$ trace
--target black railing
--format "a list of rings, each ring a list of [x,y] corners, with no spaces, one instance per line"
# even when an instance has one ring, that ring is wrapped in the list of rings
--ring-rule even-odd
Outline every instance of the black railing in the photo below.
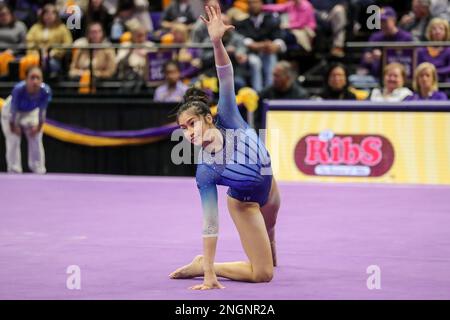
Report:
[[[395,42],[384,41],[382,42],[347,42],[346,45],[347,48],[357,49],[378,48],[382,49],[382,56],[383,58],[382,63],[383,67],[387,63],[386,59],[387,55],[386,52],[390,49],[409,49],[413,50],[412,69],[412,74],[417,65],[417,49],[428,47],[450,47],[450,41],[429,41]],[[450,82],[440,82],[438,87],[446,89],[450,88]]]
[[[15,51],[36,51],[39,55],[40,65],[43,66],[43,61],[42,57],[49,56],[50,50],[61,49],[69,51],[74,49],[81,50],[89,50],[90,60],[89,66],[90,76],[90,90],[95,82],[93,80],[94,76],[92,60],[93,58],[93,51],[100,49],[113,49],[117,52],[118,50],[141,49],[146,49],[150,52],[155,52],[170,49],[179,49],[188,48],[212,50],[212,45],[201,43],[177,44],[159,44],[155,43],[139,44],[132,44],[102,43],[100,44],[91,44],[85,45],[69,44],[71,45],[54,44],[47,47],[28,46],[24,44],[14,45],[0,45],[0,51],[8,49]],[[122,79],[112,78],[111,79],[104,81],[101,86],[106,87],[111,87],[115,88],[123,82]],[[60,81],[61,84],[68,88],[78,88],[79,86],[78,82],[70,81]],[[10,87],[11,83],[4,81],[0,82],[0,88],[2,86]]]

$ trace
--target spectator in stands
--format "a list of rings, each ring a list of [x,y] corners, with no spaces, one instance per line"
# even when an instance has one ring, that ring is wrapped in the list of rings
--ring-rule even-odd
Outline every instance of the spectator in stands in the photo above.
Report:
[[[424,41],[426,40],[426,28],[429,23],[433,18],[438,17],[448,20],[450,19],[449,14],[448,0],[440,1],[442,0],[412,0],[412,11],[406,15],[401,18],[400,22],[400,26],[406,30],[411,32],[415,40]]]
[[[419,64],[415,70],[413,84],[414,94],[407,97],[405,100],[448,100],[447,96],[443,91],[439,91],[438,84],[438,80],[436,68],[433,64],[426,62]]]
[[[348,78],[348,74],[345,66],[341,63],[336,63],[331,65],[326,75],[326,85],[320,97],[326,100],[356,100],[356,96],[351,90],[349,86]]]
[[[368,14],[372,13],[367,12],[369,7],[372,5],[381,3],[377,0],[349,0],[347,8],[349,20],[349,24],[351,24],[351,28],[347,28],[347,30],[352,32],[355,37],[363,36],[364,37],[367,32],[370,31],[368,23]]]
[[[307,52],[312,51],[312,42],[315,36],[316,22],[314,13],[314,9],[308,0],[292,0],[279,4],[267,4],[263,6],[264,11],[286,13],[288,17],[288,24],[282,24],[281,27],[285,32],[285,42],[291,35],[296,39],[296,43]]]
[[[265,87],[272,85],[273,81],[273,77],[272,72],[278,59],[277,54],[286,51],[286,45],[282,38],[282,34],[279,22],[272,14],[263,12],[263,4],[262,0],[249,0],[248,3],[250,17],[241,21],[236,23],[236,30],[245,37],[244,43],[249,50],[249,61],[251,82],[253,89],[259,92]]]
[[[232,6],[226,11],[226,15],[231,19],[233,25],[235,25],[237,22],[242,21],[248,18],[249,17],[248,10],[248,4],[247,0],[235,0],[232,4]]]
[[[347,14],[347,10],[345,5],[346,1],[344,0],[309,0],[315,9],[317,23],[323,29],[331,28],[333,40],[331,51],[331,55],[338,57],[343,57],[345,54],[344,49],[346,37],[346,28],[348,21]]]
[[[273,84],[265,88],[261,91],[259,95],[261,100],[268,99],[307,99],[309,95],[308,91],[299,84],[296,79],[296,73],[291,63],[287,61],[284,60],[277,62],[273,70]]]
[[[164,11],[161,18],[162,22],[161,23],[162,28],[169,30],[171,30],[174,24],[183,24],[187,26],[190,31],[193,25],[197,21],[190,4],[188,0],[172,0],[170,4]]]
[[[431,2],[430,11],[433,18],[438,17],[446,20],[450,22],[450,6],[449,0],[431,0]]]
[[[25,44],[27,29],[23,22],[16,20],[10,8],[6,4],[0,3],[0,79],[3,79],[9,76],[13,76],[10,73],[10,62],[15,61],[17,57],[21,55],[25,52],[24,48],[20,49],[14,49],[13,46]]]
[[[140,23],[147,31],[148,32],[150,32],[154,30],[153,25],[153,23],[150,16],[149,7],[149,0],[134,0],[135,8],[135,16]]]
[[[142,26],[149,32],[153,30],[153,26],[148,9],[148,0],[119,0],[117,10],[111,29],[110,39],[114,42],[118,42],[123,34],[127,31],[131,31],[133,29],[138,25]]]
[[[37,22],[37,17],[38,11],[42,4],[38,1],[28,0],[17,0],[13,1],[6,1],[6,4],[8,4],[17,20],[23,22],[27,27],[27,29]]]
[[[371,42],[392,42],[403,41],[401,42],[413,41],[412,34],[397,27],[397,15],[395,11],[392,7],[383,7],[380,14],[381,24],[381,31],[376,32],[371,35],[368,41]],[[382,52],[379,48],[374,48],[364,53],[361,65],[373,76],[378,79],[381,69],[381,64]],[[390,55],[391,50],[387,49],[387,55]]]
[[[296,99],[309,99],[309,92],[299,84],[296,78],[296,73],[291,63],[283,60],[278,62],[273,69],[273,84],[263,89],[259,94],[260,100],[259,98],[260,106],[256,111],[254,116],[256,130],[262,127],[262,104],[264,100],[277,99],[295,100]]]
[[[194,24],[191,31],[191,41],[194,43],[203,43],[201,42],[211,43],[209,39],[209,35],[205,23],[200,19],[198,19]],[[209,5],[213,6],[219,3],[218,2],[217,0],[203,0],[205,6]],[[224,14],[222,14],[222,19],[224,19]],[[206,15],[204,12],[201,14]],[[229,19],[226,20],[229,21]]]
[[[83,13],[87,11],[88,7],[88,4],[89,0],[57,0],[55,1],[48,1],[48,3],[52,3],[56,5],[57,9],[60,13],[61,18],[62,17],[68,13],[67,11],[68,7],[73,6],[78,6]]]
[[[120,49],[118,54],[117,59],[119,65],[118,70],[118,76],[120,79],[127,80],[142,81],[145,79],[145,75],[147,62],[147,54],[152,49],[144,48],[137,48],[129,49],[125,48],[131,44],[144,45],[151,47],[155,44],[147,40],[148,36],[147,30],[144,27],[140,26],[132,30],[132,41],[122,43],[122,46],[126,49]]]
[[[248,76],[247,66],[248,60],[248,50],[244,43],[244,37],[234,30],[230,30],[223,36],[222,40],[234,67],[235,85],[236,91],[247,85],[246,79]],[[192,42],[197,43],[211,44],[206,25],[203,21],[199,20],[194,26],[192,33]],[[213,75],[215,76],[216,72],[213,50],[206,49],[201,51],[201,62],[202,72]],[[222,13],[222,19],[225,25],[231,24],[230,18],[226,15]]]
[[[55,0],[57,1],[52,1],[56,6],[59,13],[59,16],[63,23],[65,23],[71,33],[73,40],[79,39],[84,36],[86,28],[84,21],[85,21],[85,14],[88,8],[88,0]]]
[[[58,76],[58,74],[62,69],[62,60],[66,52],[66,49],[56,49],[46,50],[53,45],[72,45],[72,37],[70,32],[58,17],[58,13],[55,6],[51,4],[48,4],[43,7],[41,13],[40,11],[38,22],[31,27],[26,36],[27,45],[31,47],[36,47],[42,50],[43,60],[47,67],[51,78]],[[29,53],[38,53],[38,50],[29,50]]]
[[[0,48],[0,57],[5,57],[1,55],[7,53],[12,55],[21,51],[19,50],[12,50],[6,47],[17,45],[24,45],[26,41],[26,37],[27,29],[24,23],[16,19],[7,5],[0,3],[0,46],[3,46],[5,48]]]
[[[92,58],[92,68],[93,76],[97,79],[106,79],[111,77],[115,74],[116,70],[115,53],[113,49],[107,48],[103,49],[93,49]],[[77,49],[74,54],[70,68],[69,75],[70,77],[78,79],[84,74],[89,73],[91,68],[90,53],[88,49]],[[95,22],[88,26],[86,38],[79,39],[76,44],[81,46],[91,44],[107,44],[110,42],[105,38],[102,26],[99,22]]]
[[[184,94],[188,88],[181,80],[181,76],[180,69],[176,61],[169,61],[164,65],[165,83],[158,87],[155,92],[154,97],[154,101],[159,102],[182,102]]]
[[[200,16],[201,15],[205,16],[204,9],[205,6],[210,4],[207,3],[212,1],[210,0],[191,0],[189,1],[191,8],[191,10],[195,19],[198,19]],[[223,1],[216,0],[212,0],[220,5],[221,5],[222,9],[224,9],[222,4],[221,2]]]
[[[417,56],[417,61],[419,64],[423,62],[429,62],[433,64],[437,69],[439,80],[443,82],[450,81],[450,47],[427,47],[425,48],[419,48]],[[447,20],[440,18],[433,18],[430,22],[427,28],[426,37],[429,41],[450,41],[450,30],[449,23]]]
[[[41,69],[35,66],[28,69],[26,73],[26,79],[15,85],[11,95],[6,100],[1,113],[1,124],[6,142],[6,153],[7,171],[13,173],[22,173],[21,148],[21,137],[24,132],[28,142],[28,165],[31,171],[35,173],[42,174],[46,173],[44,148],[42,140],[43,136],[43,125],[45,121],[47,108],[48,104],[51,99],[51,90],[49,86],[43,82],[43,77]]]
[[[113,17],[108,11],[104,4],[104,0],[90,0],[87,11],[85,15],[84,24],[84,30],[86,30],[88,25],[92,24],[94,22],[98,22],[101,24],[106,35],[110,35],[111,31],[112,21],[113,23]]]
[[[402,101],[408,96],[412,94],[412,91],[404,86],[406,77],[406,71],[405,67],[401,63],[394,62],[385,66],[383,73],[383,89],[375,88],[373,89],[370,98],[371,101],[382,102],[397,102]]]
[[[110,14],[114,16],[117,12],[118,4],[119,0],[104,0],[104,5],[108,12]]]
[[[177,61],[179,65],[180,70],[182,79],[189,78],[193,77],[197,75],[201,67],[201,49],[189,47],[190,42],[188,25],[180,24],[172,24],[170,33],[165,35],[165,37],[170,36],[171,40],[174,44],[182,45],[187,46],[180,49],[174,49],[172,59]]]

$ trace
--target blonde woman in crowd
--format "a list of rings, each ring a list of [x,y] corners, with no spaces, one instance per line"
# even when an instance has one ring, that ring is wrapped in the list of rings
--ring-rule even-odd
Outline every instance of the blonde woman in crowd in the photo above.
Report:
[[[420,48],[417,53],[417,60],[418,64],[425,62],[431,63],[436,67],[439,80],[444,82],[450,80],[450,47],[430,47]],[[433,18],[428,25],[426,33],[426,38],[430,41],[450,41],[450,30],[449,23],[447,20],[440,18]]]
[[[443,92],[439,91],[438,84],[438,80],[437,71],[434,65],[428,62],[424,62],[417,67],[414,74],[413,88],[415,92],[413,95],[407,97],[405,100],[446,100],[448,99],[447,95]]]

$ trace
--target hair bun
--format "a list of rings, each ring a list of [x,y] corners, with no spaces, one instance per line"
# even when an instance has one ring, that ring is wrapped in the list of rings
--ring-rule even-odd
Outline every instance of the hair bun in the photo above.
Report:
[[[208,95],[202,90],[194,87],[190,87],[185,93],[183,99],[185,104],[191,102],[198,101],[205,103],[207,105],[211,104],[210,103],[210,100]]]

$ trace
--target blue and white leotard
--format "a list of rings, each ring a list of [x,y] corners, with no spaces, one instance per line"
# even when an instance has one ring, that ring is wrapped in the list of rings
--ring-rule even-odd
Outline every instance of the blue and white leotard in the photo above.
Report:
[[[222,150],[214,154],[209,153],[202,149],[199,155],[199,163],[197,167],[196,178],[197,186],[200,193],[203,211],[203,237],[214,237],[218,235],[218,222],[217,185],[229,186],[227,193],[230,197],[246,202],[257,202],[261,207],[266,203],[271,188],[272,176],[270,156],[263,143],[259,138],[254,129],[249,126],[240,115],[236,102],[232,64],[217,67],[220,88],[218,108],[218,113],[216,117],[216,126],[221,132],[224,138],[224,144]]]

